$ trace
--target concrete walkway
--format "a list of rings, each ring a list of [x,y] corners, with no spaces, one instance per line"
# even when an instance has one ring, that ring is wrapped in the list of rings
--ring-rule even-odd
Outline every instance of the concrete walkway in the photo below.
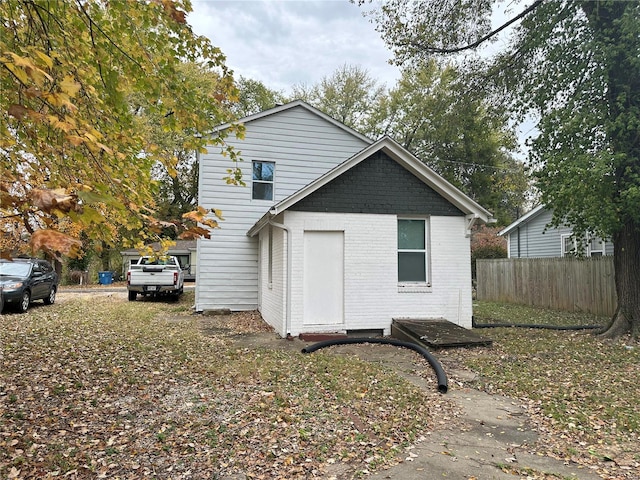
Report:
[[[529,448],[536,444],[538,436],[528,425],[526,414],[517,403],[508,398],[486,394],[470,388],[450,390],[448,394],[463,408],[464,413],[461,425],[450,430],[442,430],[431,434],[408,451],[406,459],[401,463],[387,470],[376,473],[367,478],[404,480],[429,479],[493,480],[525,478],[539,478],[533,473],[553,475],[563,479],[598,480],[602,478],[586,468],[567,464],[556,459],[529,453]]]

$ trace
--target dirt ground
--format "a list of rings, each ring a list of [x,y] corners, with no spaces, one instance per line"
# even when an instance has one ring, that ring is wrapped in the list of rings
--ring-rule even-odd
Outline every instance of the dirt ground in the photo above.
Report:
[[[445,395],[460,407],[461,415],[453,421],[434,431],[426,434],[414,445],[407,450],[405,458],[389,469],[371,474],[370,478],[407,480],[420,478],[477,479],[542,479],[553,478],[595,480],[602,478],[580,466],[537,454],[535,446],[539,436],[531,426],[523,405],[515,400],[485,393],[472,388],[476,375],[460,367],[453,352],[444,350],[435,353],[447,374],[449,389]],[[199,325],[204,335],[222,336],[244,348],[275,348],[301,352],[304,347],[312,344],[298,339],[286,340],[278,337],[256,312],[245,312],[240,314],[208,316],[199,315]],[[354,355],[363,360],[376,363],[382,368],[393,370],[420,388],[435,389],[434,372],[427,365],[424,372],[416,370],[416,352],[403,348],[371,344],[333,346],[325,351],[338,355]],[[106,289],[100,292],[60,291],[58,302],[65,302],[71,297],[105,295],[123,301],[127,300],[126,290]],[[344,465],[335,465],[328,478],[336,480],[352,478],[354,474]],[[192,315],[182,314],[170,320],[193,319]]]
[[[369,475],[368,478],[406,480],[439,478],[472,480],[509,479],[549,479],[553,478],[591,480],[601,479],[598,475],[578,465],[566,463],[557,459],[539,455],[534,448],[539,436],[532,427],[521,403],[513,399],[484,393],[471,387],[476,375],[460,367],[453,351],[442,350],[435,353],[447,374],[449,389],[446,395],[459,406],[462,414],[448,425],[424,436],[406,452],[406,456],[399,464],[389,469]],[[313,344],[299,339],[287,340],[280,338],[264,323],[255,311],[242,314],[203,316],[200,322],[203,333],[211,335],[224,335],[243,348],[278,348],[300,352],[304,347]],[[339,355],[354,355],[363,360],[378,364],[383,368],[393,370],[420,388],[433,389],[437,383],[427,380],[436,376],[431,369],[416,372],[415,352],[402,348],[372,344],[354,344],[331,347],[324,350]],[[345,466],[336,465],[330,478],[337,480],[353,477]]]

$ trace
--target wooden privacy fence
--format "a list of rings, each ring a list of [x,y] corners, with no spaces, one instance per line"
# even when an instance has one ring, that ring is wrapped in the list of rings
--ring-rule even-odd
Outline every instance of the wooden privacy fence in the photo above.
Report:
[[[525,304],[529,305],[569,311],[578,311],[609,316],[614,314],[617,304],[617,298],[615,289],[613,256],[586,258],[541,258],[477,260],[477,300]]]

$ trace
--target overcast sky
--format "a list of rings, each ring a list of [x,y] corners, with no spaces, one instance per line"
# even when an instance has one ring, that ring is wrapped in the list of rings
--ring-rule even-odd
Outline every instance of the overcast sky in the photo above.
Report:
[[[296,84],[312,85],[329,76],[344,64],[359,66],[367,70],[372,78],[389,88],[393,87],[400,76],[399,68],[388,63],[393,57],[392,52],[386,47],[370,18],[361,15],[367,7],[359,7],[346,0],[192,0],[193,12],[189,14],[188,21],[196,34],[207,36],[227,57],[226,65],[234,70],[236,78],[240,76],[260,81],[269,88],[289,94],[292,86]],[[532,122],[528,121],[518,127],[521,145],[534,130]],[[499,8],[494,20],[500,26],[505,20],[503,8]]]
[[[363,9],[344,0],[193,0],[193,11],[187,18],[195,33],[209,38],[214,46],[220,47],[227,58],[226,64],[234,70],[236,78],[241,76],[260,81],[269,88],[282,91],[286,94],[294,84],[313,85],[345,64],[360,66],[368,71],[371,77],[390,88],[400,76],[398,68],[387,63],[392,56],[369,19],[362,16]]]

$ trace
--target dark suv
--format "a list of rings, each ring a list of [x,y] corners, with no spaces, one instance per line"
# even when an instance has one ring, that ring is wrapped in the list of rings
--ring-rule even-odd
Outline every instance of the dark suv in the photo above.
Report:
[[[58,285],[58,277],[51,264],[44,260],[25,258],[16,258],[12,260],[0,259],[0,289],[4,306],[14,305],[19,312],[26,312],[32,301],[42,299],[45,304],[54,304]]]

